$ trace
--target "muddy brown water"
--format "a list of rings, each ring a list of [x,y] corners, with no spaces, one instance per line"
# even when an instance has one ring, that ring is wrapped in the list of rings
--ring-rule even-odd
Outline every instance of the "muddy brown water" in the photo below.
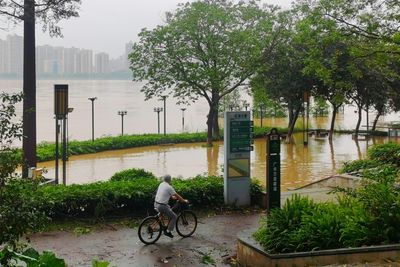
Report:
[[[107,180],[117,171],[132,168],[142,168],[150,171],[159,176],[168,173],[175,177],[192,177],[199,174],[222,175],[224,151],[222,142],[216,142],[212,148],[204,147],[204,143],[179,144],[168,146],[154,146],[117,150],[79,156],[72,156],[67,163],[67,184],[79,183],[78,184]],[[353,141],[350,135],[335,135],[332,144],[327,139],[319,140],[310,137],[308,146],[303,146],[302,134],[298,132],[295,136],[295,144],[289,144],[281,143],[282,190],[298,187],[336,173],[344,162],[366,157],[367,147],[376,144],[380,144],[390,141],[385,137],[375,137],[367,141]],[[256,139],[254,145],[254,150],[251,154],[251,176],[265,185],[266,161],[265,139]],[[44,176],[49,177],[54,177],[54,161],[40,163],[38,167],[45,167],[49,171]],[[400,142],[399,138],[390,140]]]
[[[44,141],[54,142],[55,136],[54,107],[53,101],[54,95],[54,84],[69,83],[69,106],[75,109],[69,114],[68,123],[68,136],[70,140],[87,140],[91,138],[91,102],[88,97],[98,97],[94,103],[95,117],[95,137],[121,134],[121,117],[116,113],[126,109],[127,114],[124,118],[124,133],[130,134],[157,133],[157,114],[152,110],[156,107],[163,107],[163,102],[158,99],[144,100],[144,94],[140,91],[143,84],[130,81],[100,80],[38,80],[37,85],[37,137],[39,142]],[[166,133],[177,133],[182,132],[182,107],[188,107],[184,113],[184,132],[206,131],[206,118],[208,111],[208,104],[203,98],[188,106],[176,105],[176,100],[169,97],[166,102],[167,111],[166,115]],[[336,129],[353,129],[356,124],[358,114],[354,112],[357,108],[350,106],[346,106],[345,113],[339,113],[336,122]],[[0,80],[0,92],[16,92],[22,90],[22,81],[16,80]],[[310,128],[329,128],[330,122],[330,117],[310,117]],[[287,127],[287,118],[263,118],[263,126]],[[400,114],[390,114],[382,117],[380,123],[400,120]],[[161,133],[164,129],[163,117],[165,113],[160,113],[160,119]],[[241,96],[251,103],[251,98],[243,91]],[[362,125],[366,124],[366,115],[364,111]],[[255,125],[261,125],[261,119],[255,119]],[[374,113],[370,111],[370,122],[374,117]],[[301,117],[298,122],[298,126],[302,125]],[[18,109],[20,114],[22,110],[21,104]]]
[[[73,140],[87,140],[91,138],[91,103],[87,98],[96,96],[95,107],[95,137],[121,134],[121,118],[117,114],[119,110],[125,110],[129,113],[124,117],[124,132],[128,134],[157,133],[157,114],[153,111],[154,107],[163,107],[163,103],[156,99],[144,101],[144,95],[140,91],[142,84],[129,81],[112,81],[60,80],[54,81],[40,80],[37,84],[37,131],[38,141],[47,141],[54,142],[53,93],[54,84],[69,83],[69,106],[75,109],[69,114],[68,139]],[[128,149],[71,157],[67,165],[67,183],[85,183],[109,179],[115,172],[130,168],[143,168],[152,172],[159,176],[169,172],[172,176],[192,177],[198,174],[221,174],[223,161],[223,144],[216,142],[213,148],[204,148],[202,143],[170,145]],[[369,141],[354,142],[349,135],[336,135],[332,144],[325,140],[315,140],[311,138],[308,148],[302,145],[302,134],[296,134],[294,145],[282,144],[282,186],[284,190],[291,187],[296,187],[332,174],[346,161],[364,157],[367,147],[375,143],[387,142],[387,138],[375,138]],[[200,100],[188,107],[184,114],[185,118],[184,132],[205,131],[208,108],[206,101]],[[251,172],[253,177],[260,179],[265,185],[265,141],[256,139],[252,159]],[[167,133],[175,133],[182,132],[182,106],[176,105],[172,98],[168,98],[166,103],[167,107]],[[345,113],[339,113],[336,122],[336,129],[353,129],[356,123],[357,114],[353,106],[346,106]],[[12,81],[0,80],[0,91],[15,92],[22,88],[22,81]],[[310,128],[329,128],[330,117],[310,117]],[[287,127],[287,118],[263,118],[263,126]],[[47,167],[48,173],[44,176],[54,178],[54,162],[39,163],[39,167]],[[390,114],[381,118],[380,123],[400,120],[399,114]],[[163,118],[165,114],[161,113],[160,131],[164,129]],[[255,125],[261,125],[261,119],[254,119]],[[244,98],[251,102],[250,97],[243,93]],[[302,118],[300,118],[297,126],[302,127]],[[366,124],[364,111],[362,125]],[[370,122],[373,118],[374,112],[370,112]],[[19,106],[17,111],[21,113],[23,107]]]

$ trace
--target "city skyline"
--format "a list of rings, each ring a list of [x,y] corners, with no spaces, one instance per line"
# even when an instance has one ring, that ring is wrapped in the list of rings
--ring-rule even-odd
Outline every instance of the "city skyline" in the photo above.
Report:
[[[124,47],[120,45],[131,40],[134,42],[138,41],[138,35],[143,28],[151,29],[165,23],[165,13],[173,11],[177,8],[179,3],[192,2],[192,0],[188,1],[176,0],[154,0],[140,1],[114,0],[111,6],[109,1],[105,0],[86,0],[82,2],[80,10],[80,17],[62,21],[58,24],[62,28],[63,38],[51,38],[47,32],[43,32],[41,25],[36,25],[36,45],[45,45],[71,47],[89,48],[96,52],[105,52],[109,54],[111,58],[117,58],[124,53]],[[0,30],[0,38],[4,39],[6,35],[15,33],[22,36],[22,24],[15,26],[9,23],[5,20],[0,20],[0,27],[7,30]],[[278,5],[284,8],[290,7],[291,0],[261,0],[262,3]]]
[[[39,76],[62,76],[66,74],[105,74],[115,72],[128,72],[129,66],[127,58],[133,44],[132,40],[124,45],[124,53],[116,58],[110,58],[109,54],[105,52],[95,53],[92,49],[72,47],[55,46],[47,45],[36,45],[36,71]],[[4,40],[0,38],[0,74],[6,74],[20,76],[23,70],[23,37],[15,34],[9,34]]]

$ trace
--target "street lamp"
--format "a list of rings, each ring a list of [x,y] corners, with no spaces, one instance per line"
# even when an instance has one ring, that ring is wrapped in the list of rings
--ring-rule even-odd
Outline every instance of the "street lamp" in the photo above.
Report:
[[[121,117],[121,124],[122,134],[120,135],[124,135],[124,116],[127,115],[127,111],[118,111],[118,115],[122,116]]]
[[[166,101],[167,95],[163,95],[161,96],[163,101],[164,101],[164,137],[166,134]]]
[[[90,100],[92,104],[92,141],[94,141],[94,101],[98,98],[96,97],[92,97],[87,99]]]
[[[68,146],[69,140],[69,127],[68,118],[68,114],[73,112],[74,108],[68,108],[67,111],[68,113],[66,117],[66,122],[67,120],[66,125],[66,160],[70,159],[69,158],[69,154],[68,152],[69,150]]]
[[[184,111],[187,109],[185,108],[181,108],[182,112],[182,132],[184,132]]]
[[[164,111],[163,110],[163,108],[161,107],[156,107],[155,109],[154,107],[154,112],[157,112],[158,122],[158,134],[160,134],[160,112]]]

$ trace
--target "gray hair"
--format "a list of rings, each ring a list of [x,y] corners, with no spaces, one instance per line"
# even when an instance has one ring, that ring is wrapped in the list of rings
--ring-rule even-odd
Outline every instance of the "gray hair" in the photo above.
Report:
[[[171,178],[172,179],[170,175],[168,174],[167,174],[163,176],[163,181],[167,182],[171,182]]]

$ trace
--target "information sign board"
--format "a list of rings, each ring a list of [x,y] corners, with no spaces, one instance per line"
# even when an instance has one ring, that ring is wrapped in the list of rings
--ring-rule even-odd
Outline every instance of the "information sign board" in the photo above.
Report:
[[[238,206],[249,205],[250,203],[250,153],[253,149],[252,143],[253,133],[253,123],[250,119],[250,112],[246,111],[240,112],[225,112],[224,137],[224,148],[225,152],[224,167],[224,195],[226,204],[233,204]]]

